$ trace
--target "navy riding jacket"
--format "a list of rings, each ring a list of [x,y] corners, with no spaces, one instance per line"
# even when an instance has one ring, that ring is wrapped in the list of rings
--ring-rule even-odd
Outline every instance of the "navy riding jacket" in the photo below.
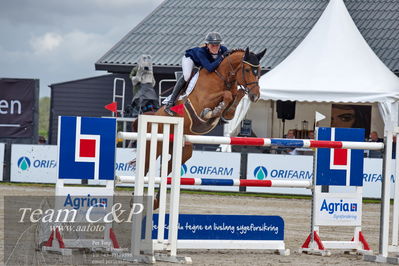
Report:
[[[220,46],[220,48],[218,54],[218,58],[214,59],[206,46],[202,47],[197,47],[186,50],[185,55],[187,57],[191,58],[196,66],[198,67],[202,67],[206,69],[210,72],[212,72],[218,67],[222,60],[222,54],[224,54],[228,49],[224,46]]]

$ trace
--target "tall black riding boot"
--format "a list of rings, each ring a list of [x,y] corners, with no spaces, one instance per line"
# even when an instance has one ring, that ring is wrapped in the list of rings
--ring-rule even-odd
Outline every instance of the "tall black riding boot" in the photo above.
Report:
[[[165,112],[172,116],[176,113],[171,110],[170,109],[175,103],[180,93],[185,86],[186,84],[186,80],[185,82],[183,75],[177,82],[174,87],[173,90],[171,97],[167,104],[165,106]]]

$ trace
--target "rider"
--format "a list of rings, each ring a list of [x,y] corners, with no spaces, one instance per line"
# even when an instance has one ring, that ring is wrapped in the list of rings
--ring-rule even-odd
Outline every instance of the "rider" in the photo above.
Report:
[[[211,32],[206,35],[205,41],[205,45],[201,47],[197,47],[186,50],[185,54],[182,59],[182,67],[183,75],[176,83],[171,96],[170,100],[166,103],[165,110],[168,114],[173,116],[174,112],[170,109],[175,103],[177,98],[181,91],[185,86],[191,75],[194,65],[197,67],[204,67],[207,71],[212,72],[217,68],[223,59],[223,54],[228,50],[225,46],[221,45],[222,41],[221,35],[217,32]]]

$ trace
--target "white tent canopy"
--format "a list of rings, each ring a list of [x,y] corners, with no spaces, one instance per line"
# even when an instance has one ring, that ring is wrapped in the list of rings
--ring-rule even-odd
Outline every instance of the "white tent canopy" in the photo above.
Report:
[[[260,78],[261,100],[286,100],[307,102],[351,102],[355,103],[368,102],[378,102],[380,111],[387,129],[397,124],[398,114],[395,102],[399,99],[399,78],[385,66],[368,45],[354,23],[342,0],[330,0],[329,4],[317,22],[307,36],[293,52],[281,63]],[[225,127],[225,134],[230,135],[238,126],[248,109],[249,104],[247,99],[243,99],[241,109],[237,109],[236,117]]]

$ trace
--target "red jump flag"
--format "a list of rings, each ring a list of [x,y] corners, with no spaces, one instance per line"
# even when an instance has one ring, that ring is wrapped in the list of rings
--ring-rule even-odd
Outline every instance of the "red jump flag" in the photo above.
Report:
[[[104,108],[112,112],[116,113],[117,111],[117,102],[113,102],[105,106],[104,107]]]

